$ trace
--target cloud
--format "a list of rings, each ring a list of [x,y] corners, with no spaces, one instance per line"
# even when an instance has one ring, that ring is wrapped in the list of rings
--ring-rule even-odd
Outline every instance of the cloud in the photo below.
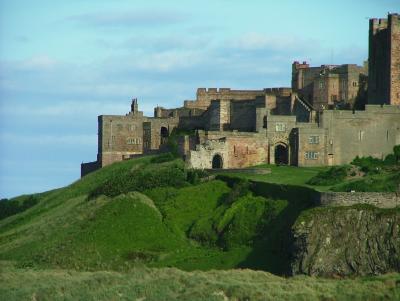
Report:
[[[73,116],[75,117],[80,116],[88,116],[93,117],[102,114],[125,114],[129,112],[130,108],[130,104],[129,99],[118,102],[120,103],[113,102],[87,101],[63,101],[59,103],[50,103],[48,104],[44,103],[38,104],[36,103],[32,104],[28,103],[20,104],[4,104],[2,105],[0,114],[6,116],[23,117],[30,116],[31,118],[46,117],[63,117],[65,118]],[[143,103],[145,104],[140,104],[140,110],[152,111],[153,107],[151,105]]]
[[[293,51],[304,51],[305,49],[309,51],[313,48],[320,46],[319,42],[314,40],[310,40],[300,39],[294,36],[278,36],[268,35],[256,32],[249,32],[242,35],[238,36],[233,39],[227,41],[227,45],[237,49],[246,50],[263,50],[268,49],[272,51],[282,51],[286,52]]]
[[[189,17],[187,13],[185,14],[177,11],[159,10],[136,10],[138,11],[118,12],[116,11],[112,12],[90,13],[71,16],[67,19],[92,26],[111,27],[131,27],[135,26],[146,27],[161,26],[177,24],[186,21]]]
[[[21,69],[26,70],[48,70],[53,68],[57,65],[58,61],[46,55],[39,55],[37,56],[33,56],[27,59],[20,61],[19,65],[17,66]]]
[[[18,147],[27,146],[31,147],[36,146],[47,146],[60,145],[69,146],[73,145],[88,146],[97,146],[97,135],[82,135],[54,134],[50,134],[42,135],[44,134],[32,135],[28,135],[12,133],[8,133],[2,132],[0,135],[0,141],[7,142],[7,144],[12,144],[20,146]]]

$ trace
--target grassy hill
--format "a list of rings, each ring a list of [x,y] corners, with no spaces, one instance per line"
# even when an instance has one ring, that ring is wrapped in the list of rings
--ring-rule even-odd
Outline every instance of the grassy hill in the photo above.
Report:
[[[162,157],[148,157],[116,163],[90,174],[67,187],[31,196],[23,196],[9,201],[18,211],[0,220],[0,260],[3,264],[1,276],[6,286],[5,292],[13,299],[35,292],[43,292],[44,296],[53,289],[58,290],[62,281],[69,283],[65,289],[70,299],[74,299],[71,291],[75,289],[94,299],[113,283],[118,283],[124,278],[120,291],[138,296],[130,286],[143,276],[145,280],[157,274],[153,282],[141,282],[144,287],[136,289],[140,292],[147,287],[160,286],[154,291],[174,297],[179,291],[175,282],[188,276],[194,283],[202,277],[211,277],[208,285],[213,285],[218,293],[221,288],[225,296],[252,296],[252,285],[238,289],[244,284],[235,278],[240,274],[240,279],[257,275],[271,279],[275,276],[248,271],[212,272],[205,274],[198,272],[188,273],[164,268],[173,267],[188,271],[219,269],[248,268],[280,274],[287,273],[290,254],[288,238],[292,227],[301,213],[313,206],[309,196],[314,191],[308,181],[322,172],[326,172],[328,168],[273,167],[271,175],[252,175],[240,174],[241,179],[230,176],[222,176],[215,179],[199,179],[202,175],[185,168],[181,160]],[[299,291],[289,296],[313,296],[317,298],[331,294],[322,294],[318,283],[325,281],[304,278],[287,281],[281,278],[275,278],[277,287],[282,287],[282,292],[269,295],[288,299],[284,287],[289,286],[298,287]],[[397,274],[370,280],[356,279],[353,285],[359,285],[360,292],[350,292],[350,279],[343,295],[365,296],[364,289],[376,284],[378,298],[383,290],[400,281]],[[86,279],[99,276],[102,287],[92,292],[84,292],[90,287],[78,284],[77,279]],[[30,274],[35,281],[14,294],[9,292],[15,284],[15,277],[26,277]],[[201,293],[202,285],[184,284],[190,295],[205,299]],[[343,285],[331,280],[320,285],[332,293]],[[310,290],[305,293],[300,290],[300,281],[309,282]],[[168,273],[173,279],[171,292],[164,285]],[[246,178],[263,177],[258,185],[250,185]],[[40,282],[54,274],[54,281],[42,286]],[[390,298],[398,294],[398,286],[394,285]],[[296,184],[300,186],[280,186],[267,183]],[[260,287],[271,288],[273,284],[259,283]],[[216,295],[214,299],[219,300],[224,295]],[[226,277],[226,284],[222,283],[221,277]]]
[[[88,272],[49,269],[45,270],[17,269],[2,263],[0,277],[0,295],[2,300],[89,300],[191,300],[282,300],[289,301],[338,300],[371,301],[400,299],[399,274],[389,274],[382,276],[335,280],[301,276],[286,278],[276,276],[269,273],[250,270],[206,271],[186,272],[172,268],[155,269],[143,267],[127,272],[104,271]]]

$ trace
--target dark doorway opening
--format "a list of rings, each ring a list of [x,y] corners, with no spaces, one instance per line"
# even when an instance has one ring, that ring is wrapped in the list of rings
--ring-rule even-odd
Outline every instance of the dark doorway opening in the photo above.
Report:
[[[161,139],[161,144],[165,144],[166,143],[168,139],[169,133],[168,129],[165,127],[161,127],[160,135]]]
[[[221,155],[217,154],[215,155],[214,156],[212,162],[212,168],[215,169],[219,169],[223,168],[223,163]]]
[[[275,164],[278,165],[287,165],[288,163],[288,147],[282,144],[278,144],[275,148]]]

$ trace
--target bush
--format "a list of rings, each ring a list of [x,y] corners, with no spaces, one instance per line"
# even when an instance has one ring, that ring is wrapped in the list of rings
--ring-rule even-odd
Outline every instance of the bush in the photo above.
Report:
[[[385,161],[370,156],[366,157],[361,157],[361,158],[357,156],[351,163],[352,164],[356,166],[360,167],[360,170],[366,173],[370,173],[374,174],[375,173],[379,173],[380,169],[385,165]]]
[[[332,167],[326,171],[320,172],[315,176],[308,181],[307,184],[324,186],[333,185],[341,182],[346,178],[347,174],[347,173],[350,168],[349,166],[334,166]]]
[[[400,162],[400,145],[396,145],[395,147],[394,145],[393,152],[397,162]]]
[[[163,163],[172,161],[176,158],[175,157],[171,152],[167,152],[169,153],[162,154],[155,157],[151,159],[150,163]]]
[[[250,191],[250,185],[249,181],[242,179],[238,179],[238,181],[234,182],[234,183],[231,190],[223,200],[223,203],[229,205],[236,201],[238,199],[242,197],[247,195]]]
[[[395,165],[397,162],[396,156],[394,154],[390,154],[386,156],[384,162],[387,165]]]
[[[389,177],[378,179],[368,178],[350,182],[342,185],[337,186],[332,189],[334,191],[344,191],[348,192],[352,191],[363,192],[393,192],[397,191],[399,186],[400,180],[400,173],[397,173]]]
[[[93,190],[89,195],[89,200],[100,195],[105,195],[111,197],[117,196],[117,195],[131,191],[142,191],[158,187],[166,187],[170,186],[175,187],[181,187],[187,184],[187,175],[182,161],[173,161],[159,164],[154,164],[144,167],[139,170],[135,170],[124,173],[116,174],[115,176]]]
[[[37,204],[39,200],[33,195],[29,195],[25,200],[21,202],[15,201],[11,201],[7,199],[4,199],[0,200],[0,220],[12,215],[22,212]]]

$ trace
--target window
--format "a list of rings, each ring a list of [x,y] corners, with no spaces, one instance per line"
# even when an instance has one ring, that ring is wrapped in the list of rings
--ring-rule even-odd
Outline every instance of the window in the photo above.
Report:
[[[357,87],[358,85],[358,83],[354,81],[355,82],[352,82],[353,87]]]
[[[337,100],[337,95],[331,95],[331,100],[332,102],[336,102]]]
[[[286,131],[286,124],[284,123],[276,123],[275,127],[277,132],[282,132]]]
[[[318,159],[318,157],[319,153],[317,152],[312,151],[309,151],[305,152],[305,159],[308,160],[314,160]]]
[[[319,83],[319,88],[322,89],[324,88],[324,83],[325,82],[321,81]]]
[[[364,137],[364,131],[359,131],[359,138],[358,136],[360,142],[361,141],[362,141]]]
[[[319,144],[319,136],[311,135],[313,136],[309,136],[309,144]]]
[[[129,125],[128,126],[128,131],[134,131],[136,128],[136,126],[131,124]]]
[[[136,145],[141,143],[141,138],[127,138],[127,144],[132,145]]]

